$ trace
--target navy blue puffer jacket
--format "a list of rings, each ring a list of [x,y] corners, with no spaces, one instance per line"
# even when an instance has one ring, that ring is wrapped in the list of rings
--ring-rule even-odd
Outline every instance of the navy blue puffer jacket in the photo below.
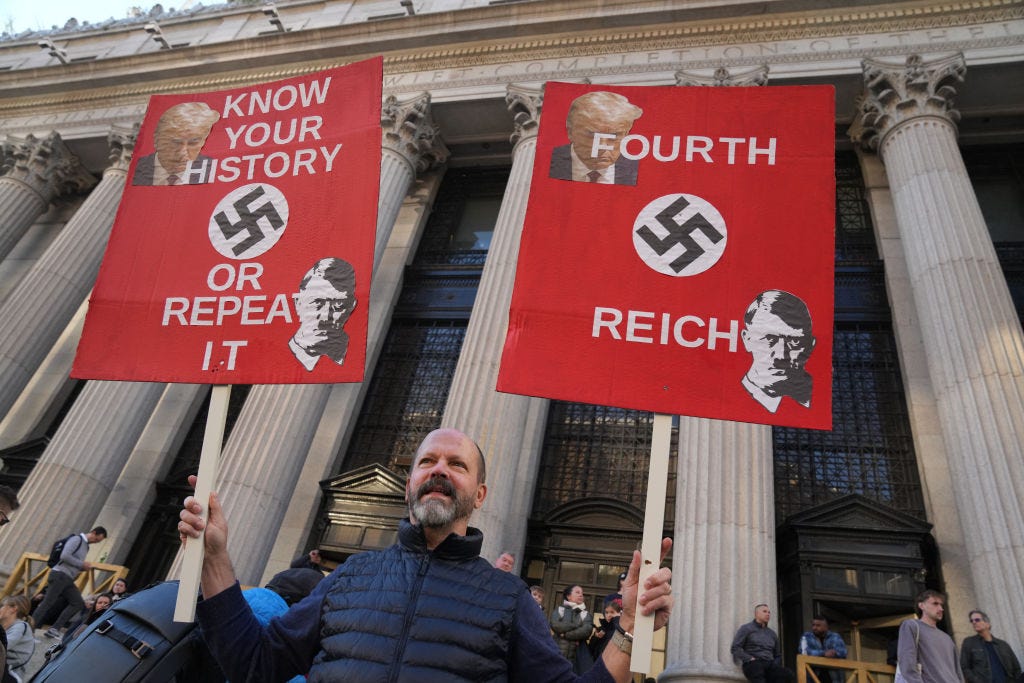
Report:
[[[518,595],[526,588],[519,577],[497,570],[479,556],[483,536],[474,528],[464,537],[453,535],[429,552],[421,529],[402,520],[399,529],[399,543],[383,551],[355,555],[337,569],[323,603],[321,648],[307,679],[312,682],[326,681],[406,683],[506,681],[509,658],[509,646]]]

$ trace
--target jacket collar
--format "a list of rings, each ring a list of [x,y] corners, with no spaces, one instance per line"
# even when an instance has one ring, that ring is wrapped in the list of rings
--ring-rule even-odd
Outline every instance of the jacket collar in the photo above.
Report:
[[[478,557],[482,546],[483,536],[481,531],[469,526],[467,535],[462,536],[453,532],[433,550],[434,556],[442,559],[458,561],[467,560]],[[411,524],[406,517],[399,522],[398,537],[399,543],[403,548],[412,552],[421,553],[430,552],[427,547],[425,536],[421,526]]]

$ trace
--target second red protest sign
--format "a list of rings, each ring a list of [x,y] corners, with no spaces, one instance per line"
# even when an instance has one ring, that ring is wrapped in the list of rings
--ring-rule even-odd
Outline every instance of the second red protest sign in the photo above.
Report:
[[[543,116],[498,387],[501,391],[676,414],[825,429],[831,428],[831,376],[834,234],[834,93],[830,87],[687,88],[675,87],[608,87],[553,83],[546,85]]]

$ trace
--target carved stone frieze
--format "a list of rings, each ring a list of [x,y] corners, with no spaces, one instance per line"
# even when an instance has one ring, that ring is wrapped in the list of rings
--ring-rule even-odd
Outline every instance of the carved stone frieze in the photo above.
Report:
[[[677,86],[762,86],[767,84],[769,68],[767,64],[762,66],[739,73],[733,74],[725,67],[718,67],[712,76],[707,76],[687,71],[677,71],[675,75]]]
[[[20,181],[34,190],[47,204],[56,197],[66,194],[73,194],[86,191],[98,181],[81,164],[79,160],[66,146],[58,133],[53,132],[42,140],[33,135],[17,140],[9,137],[4,146],[5,170],[4,177]]]
[[[449,151],[441,139],[439,130],[433,121],[430,110],[430,94],[425,92],[412,98],[401,100],[392,95],[386,97],[382,107],[381,119],[382,127],[382,145],[404,157],[418,174],[446,161],[449,155]]]
[[[860,100],[857,121],[850,130],[851,137],[869,149],[879,150],[884,139],[899,124],[923,116],[944,118],[955,126],[961,116],[952,103],[956,93],[955,84],[963,82],[966,69],[963,54],[956,54],[945,58],[924,62],[919,55],[910,55],[902,66],[869,59],[862,62],[866,91],[865,96]]]

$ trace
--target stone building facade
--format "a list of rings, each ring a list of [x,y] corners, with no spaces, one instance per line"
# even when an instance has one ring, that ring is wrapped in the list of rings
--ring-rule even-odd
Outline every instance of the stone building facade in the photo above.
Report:
[[[827,612],[842,632],[862,642],[861,658],[881,660],[895,619],[909,612],[917,589],[936,586],[949,592],[949,627],[958,640],[968,634],[967,610],[986,609],[1001,636],[1022,654],[1024,599],[1024,343],[1019,316],[1024,290],[1024,3],[1014,0],[868,2],[580,0],[287,0],[272,6],[241,2],[79,25],[0,38],[0,458],[0,479],[19,487],[24,506],[0,538],[0,569],[9,571],[24,550],[43,551],[57,535],[103,523],[111,536],[92,552],[129,565],[140,582],[174,573],[176,510],[198,457],[209,387],[69,380],[71,360],[149,95],[223,89],[291,76],[376,55],[384,55],[383,157],[366,382],[359,385],[236,387],[218,486],[230,520],[236,568],[243,583],[260,584],[309,547],[320,546],[332,561],[390,542],[401,507],[403,472],[422,434],[439,425],[458,426],[477,438],[488,457],[490,498],[477,517],[489,559],[511,549],[522,577],[547,587],[549,604],[566,583],[581,583],[593,601],[610,591],[641,531],[651,416],[630,411],[499,394],[494,389],[547,81],[715,87],[832,84],[836,92],[837,215],[834,426],[828,433],[681,417],[675,422],[666,533],[672,536],[678,615],[657,648],[662,680],[741,680],[728,652],[732,633],[760,601],[771,604],[790,652],[812,613]]]

